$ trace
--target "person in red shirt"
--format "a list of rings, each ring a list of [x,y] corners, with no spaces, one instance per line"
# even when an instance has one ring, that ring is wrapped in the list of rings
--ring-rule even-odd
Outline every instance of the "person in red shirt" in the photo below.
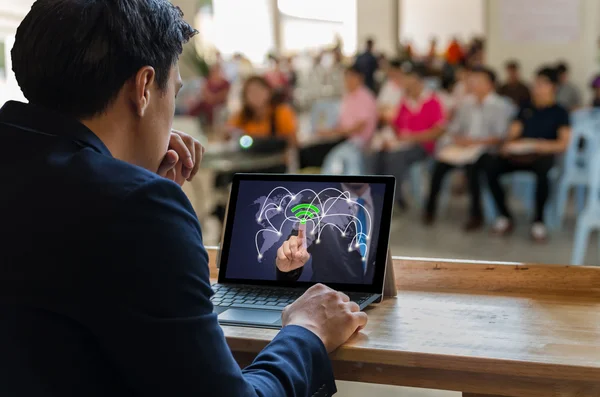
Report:
[[[453,38],[449,45],[449,46],[446,52],[446,62],[450,65],[454,66],[460,64],[464,59],[465,55],[459,42],[457,38]]]
[[[405,90],[405,95],[401,102],[396,117],[387,121],[394,127],[395,133],[381,137],[382,143],[379,149],[370,160],[372,171],[378,174],[390,174],[395,176],[397,180],[396,189],[396,198],[401,208],[406,208],[406,203],[402,194],[401,186],[411,166],[416,163],[423,160],[433,153],[436,140],[444,134],[446,119],[445,110],[439,97],[433,92],[426,89],[423,79],[426,75],[426,67],[421,63],[406,61],[401,65]]]
[[[225,77],[220,64],[217,63],[211,66],[209,73],[203,86],[201,94],[198,101],[194,103],[190,106],[189,114],[192,116],[202,116],[208,125],[212,125],[215,111],[220,107],[226,104],[230,89],[230,84]]]

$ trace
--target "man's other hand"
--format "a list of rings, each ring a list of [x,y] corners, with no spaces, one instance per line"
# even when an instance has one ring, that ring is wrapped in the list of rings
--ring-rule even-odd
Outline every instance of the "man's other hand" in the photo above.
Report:
[[[284,309],[282,317],[282,325],[296,325],[308,329],[320,338],[324,344],[327,351],[332,352],[344,343],[357,331],[361,330],[366,325],[368,318],[366,313],[360,311],[358,304],[350,301],[347,295],[333,290],[321,284],[317,284],[312,287],[296,301]]]
[[[288,241],[284,242],[282,246],[278,249],[276,263],[277,268],[282,272],[287,273],[302,267],[307,263],[310,258],[310,256],[305,247],[304,249],[302,239],[295,236],[291,236]]]
[[[189,135],[179,131],[173,130],[170,137],[169,148],[158,170],[158,174],[177,183],[181,186],[187,181],[191,181],[198,171],[204,152],[204,147],[195,139]]]
[[[454,139],[454,143],[458,146],[463,147],[469,147],[475,145],[476,143],[475,141],[469,138],[461,136],[459,136]]]

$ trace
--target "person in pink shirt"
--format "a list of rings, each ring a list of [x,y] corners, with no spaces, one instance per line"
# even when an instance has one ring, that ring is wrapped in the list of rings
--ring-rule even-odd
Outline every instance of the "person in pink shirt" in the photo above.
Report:
[[[365,151],[369,146],[378,123],[378,113],[376,99],[372,93],[364,84],[364,77],[356,67],[352,66],[345,71],[345,82],[346,92],[343,98],[337,125],[333,130],[318,132],[322,136],[339,136],[347,139],[332,149],[325,159],[323,166],[323,173],[330,174],[361,175],[365,173]]]
[[[426,68],[423,64],[410,61],[406,61],[400,66],[404,75],[405,95],[400,104],[396,115],[388,120],[396,133],[382,137],[381,147],[371,158],[370,164],[373,172],[377,174],[390,174],[396,176],[396,198],[401,208],[406,208],[406,203],[403,197],[401,186],[406,177],[411,166],[415,163],[423,160],[433,153],[437,139],[441,137],[445,130],[446,118],[444,109],[441,99],[433,92],[426,89],[423,79],[426,75]]]

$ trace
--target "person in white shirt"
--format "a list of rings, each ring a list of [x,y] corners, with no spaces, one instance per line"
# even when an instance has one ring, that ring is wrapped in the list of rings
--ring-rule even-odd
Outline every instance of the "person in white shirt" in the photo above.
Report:
[[[395,112],[399,105],[403,95],[403,89],[401,63],[401,60],[393,60],[389,62],[389,66],[387,70],[387,78],[381,89],[377,98],[377,103],[380,116],[388,115],[390,111]]]
[[[384,140],[391,136],[395,135],[394,129],[391,125],[396,118],[401,101],[404,95],[402,64],[402,60],[392,60],[389,64],[387,71],[387,79],[379,93],[377,100],[377,105],[379,120],[383,125],[381,129],[377,131],[372,143],[371,150],[376,151],[381,150]]]
[[[469,85],[473,90],[473,95],[465,101],[458,111],[455,118],[449,126],[445,137],[441,140],[436,156],[429,197],[423,219],[425,225],[430,225],[434,222],[438,196],[443,184],[443,179],[449,171],[457,167],[464,167],[467,174],[471,203],[470,216],[464,228],[467,232],[479,229],[484,225],[480,197],[480,176],[481,170],[480,159],[483,154],[497,146],[506,138],[511,116],[511,107],[509,103],[494,92],[496,80],[496,75],[491,69],[484,67],[476,67],[471,70],[469,76]]]

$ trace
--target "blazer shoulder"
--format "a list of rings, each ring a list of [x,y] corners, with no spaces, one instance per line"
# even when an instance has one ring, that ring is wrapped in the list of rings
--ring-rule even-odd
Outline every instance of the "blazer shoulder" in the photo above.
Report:
[[[115,199],[124,199],[139,189],[156,183],[160,186],[160,182],[171,183],[176,186],[173,182],[161,177],[155,173],[138,166],[88,150],[84,150],[77,154],[70,165],[70,168],[75,171],[83,185],[87,185],[97,196]]]

